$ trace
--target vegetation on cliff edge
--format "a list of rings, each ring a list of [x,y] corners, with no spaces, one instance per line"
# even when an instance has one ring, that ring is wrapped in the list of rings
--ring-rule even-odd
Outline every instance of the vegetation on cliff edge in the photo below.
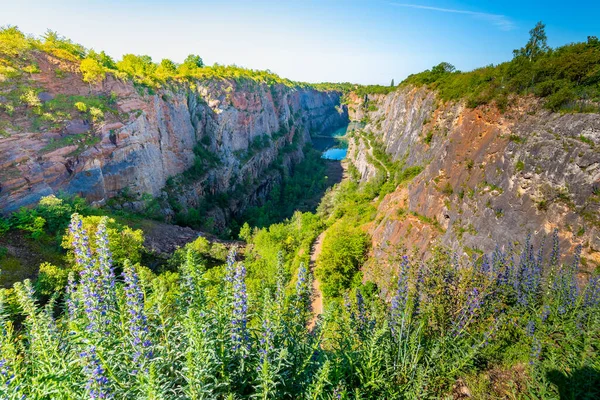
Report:
[[[523,48],[514,50],[514,57],[511,61],[484,67],[468,72],[457,71],[451,64],[443,62],[429,70],[409,76],[400,86],[413,85],[426,85],[436,90],[441,98],[445,100],[466,99],[468,107],[474,107],[494,101],[499,107],[504,108],[511,102],[511,95],[526,95],[531,94],[544,99],[546,107],[554,111],[599,112],[600,94],[600,40],[594,36],[589,36],[587,42],[573,43],[553,49],[548,46],[543,23],[538,23],[530,32],[531,38]]]

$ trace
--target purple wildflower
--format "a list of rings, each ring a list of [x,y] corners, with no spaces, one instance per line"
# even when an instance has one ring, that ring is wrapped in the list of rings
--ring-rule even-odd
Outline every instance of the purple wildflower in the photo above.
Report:
[[[97,251],[92,255],[86,230],[83,228],[82,219],[78,214],[73,214],[69,230],[73,239],[73,247],[76,263],[81,270],[80,274],[81,278],[79,286],[80,293],[75,294],[75,283],[71,280],[70,299],[76,297],[81,303],[88,321],[87,330],[91,333],[96,333],[102,330],[106,333],[107,325],[111,322],[108,316],[109,311],[114,308],[114,288],[115,282],[107,236],[106,227],[107,218],[103,218],[98,226],[97,237]],[[75,312],[75,302],[70,305]]]
[[[555,268],[558,264],[559,257],[560,253],[558,232],[558,228],[553,231],[553,235],[552,239],[553,245],[551,254],[550,259],[550,266]]]
[[[66,301],[69,320],[73,320],[77,312],[79,306],[79,302],[77,298],[77,286],[75,280],[74,272],[70,272],[68,276],[68,283],[66,289]]]
[[[133,360],[141,366],[144,357],[151,357],[151,352],[148,352],[148,348],[152,345],[148,337],[148,332],[147,318],[144,311],[144,294],[139,284],[139,278],[134,268],[127,262],[124,269],[123,276],[125,284],[124,290],[126,298],[127,309],[129,314],[129,329],[134,349]]]
[[[105,375],[105,371],[101,364],[96,352],[96,346],[90,346],[86,352],[82,352],[81,355],[85,362],[84,371],[88,378],[86,386],[86,389],[91,399],[108,399],[113,398],[109,390],[109,380]]]
[[[481,262],[480,269],[483,274],[488,275],[492,272],[492,268],[490,264],[490,261],[487,255],[484,254]]]
[[[15,375],[11,373],[11,369],[6,359],[2,358],[1,360],[0,358],[0,377],[4,380],[4,384],[7,388],[11,383],[15,376]]]
[[[351,304],[350,299],[347,293],[344,293],[343,298],[344,296],[344,307],[346,311],[350,318],[350,320],[354,320],[354,312],[353,312]]]
[[[541,315],[541,321],[544,322],[546,321],[550,313],[550,308],[548,305],[544,305],[544,308]]]
[[[71,220],[69,227],[69,230],[73,239],[72,245],[75,257],[75,261],[79,269],[83,269],[88,268],[92,257],[89,243],[89,239],[86,231],[83,227],[83,222],[81,216],[78,214],[73,214]]]
[[[584,307],[594,307],[600,304],[600,275],[596,275],[589,280],[585,293],[583,303]]]
[[[268,290],[266,290],[264,296],[261,336],[259,340],[259,356],[260,362],[257,368],[258,373],[265,372],[263,370],[265,363],[271,362],[271,355],[274,350],[274,341],[275,339],[274,324],[272,319],[271,296]]]
[[[533,336],[535,332],[535,324],[533,320],[530,320],[527,325],[526,327],[526,331],[528,336],[533,337]]]
[[[239,263],[235,271],[233,282],[233,304],[231,337],[234,351],[238,350],[247,344],[248,337],[247,326],[247,319],[248,303],[245,280],[246,274],[246,270],[243,263]]]

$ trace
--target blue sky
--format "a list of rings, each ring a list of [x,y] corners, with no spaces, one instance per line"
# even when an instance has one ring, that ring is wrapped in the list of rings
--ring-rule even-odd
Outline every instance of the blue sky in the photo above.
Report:
[[[472,1],[430,0],[416,1],[343,0],[213,1],[172,0],[168,1],[140,0],[120,1],[0,0],[0,25],[17,25],[25,32],[39,35],[49,28],[87,47],[105,51],[117,59],[124,53],[148,54],[156,61],[166,57],[180,63],[188,53],[200,54],[206,63],[236,64],[245,67],[271,70],[287,78],[307,82],[346,81],[367,84],[388,84],[393,77],[397,83],[409,74],[421,71],[442,61],[447,61],[464,70],[509,60],[513,49],[521,46],[528,40],[528,31],[540,20],[544,21],[551,46],[585,40],[588,35],[600,36],[600,2],[584,0],[573,3],[562,1]]]

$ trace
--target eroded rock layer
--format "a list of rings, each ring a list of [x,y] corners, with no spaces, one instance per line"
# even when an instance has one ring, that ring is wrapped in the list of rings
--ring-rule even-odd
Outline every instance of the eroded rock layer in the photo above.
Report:
[[[424,170],[407,185],[401,185],[379,203],[378,216],[368,229],[372,235],[375,260],[385,259],[399,248],[424,254],[432,248],[432,244],[439,243],[468,254],[491,252],[497,246],[523,243],[528,234],[532,234],[536,243],[557,228],[563,249],[572,249],[577,245],[583,245],[583,264],[591,269],[600,264],[600,135],[600,114],[561,114],[548,112],[534,99],[520,99],[503,114],[494,105],[468,109],[461,103],[439,101],[434,93],[424,88],[409,87],[384,95],[351,98],[349,109],[351,119],[366,123],[364,131],[372,133],[392,159],[403,163],[404,167],[421,166]],[[369,139],[363,133],[351,140],[349,155],[364,180],[377,174],[378,170]],[[367,269],[374,279],[382,279],[390,275],[384,264],[383,270]]]
[[[42,71],[34,76],[47,99],[63,96],[103,96],[111,98],[115,112],[106,114],[102,121],[93,122],[75,118],[52,129],[41,131],[31,127],[0,139],[0,211],[7,213],[35,203],[43,196],[59,192],[81,195],[91,202],[102,204],[112,198],[125,194],[130,201],[126,206],[137,208],[143,207],[141,196],[148,194],[160,199],[167,197],[165,186],[169,178],[177,177],[199,162],[194,179],[177,179],[171,195],[184,207],[196,206],[203,196],[229,192],[240,186],[251,188],[234,207],[240,208],[259,201],[281,177],[278,171],[290,168],[303,157],[302,149],[312,133],[319,134],[342,126],[348,119],[346,108],[340,106],[340,93],[277,84],[271,85],[248,79],[208,79],[187,83],[173,83],[157,91],[150,91],[109,75],[101,84],[90,86],[82,82],[76,69],[61,79],[53,78],[57,60],[41,54],[38,63]]]

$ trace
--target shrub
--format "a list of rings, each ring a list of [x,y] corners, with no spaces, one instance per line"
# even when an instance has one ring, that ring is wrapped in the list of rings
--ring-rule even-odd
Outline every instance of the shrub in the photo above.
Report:
[[[15,26],[5,26],[0,28],[0,54],[1,54],[13,57],[23,54],[32,47],[29,39]]]
[[[74,105],[76,109],[83,113],[87,112],[88,109],[86,104],[80,101],[79,101],[74,104]]]
[[[24,103],[30,107],[36,108],[41,106],[41,102],[37,95],[37,93],[32,89],[27,89],[21,96],[20,98]]]
[[[322,283],[322,290],[324,295],[329,298],[333,298],[341,296],[345,290],[349,288],[362,263],[366,260],[366,254],[369,243],[369,236],[357,228],[352,227],[348,224],[341,221],[328,230],[322,245],[322,250],[317,260],[317,264],[316,275]]]
[[[40,264],[38,276],[35,282],[35,289],[37,293],[47,297],[52,296],[53,294],[62,292],[67,284],[68,270],[62,269],[47,262]]]
[[[46,220],[46,229],[51,233],[56,233],[64,230],[69,222],[71,214],[75,211],[73,207],[62,199],[58,198],[54,195],[50,195],[41,198],[35,211]]]
[[[98,122],[104,119],[104,114],[102,110],[98,108],[94,107],[90,107],[89,112],[94,122]]]
[[[140,262],[143,249],[143,234],[141,230],[134,230],[124,225],[117,223],[113,218],[108,218],[105,222],[107,229],[107,233],[110,243],[110,250],[112,254],[112,260],[119,266],[123,266],[126,259],[136,264]],[[91,249],[95,252],[95,234],[99,224],[103,221],[103,217],[97,216],[80,217],[82,226],[88,233],[91,239]],[[63,238],[62,243],[62,247],[68,251],[67,257],[72,263],[75,259],[74,234],[70,229]]]
[[[79,67],[82,74],[83,75],[82,80],[90,85],[100,83],[104,79],[106,74],[104,69],[95,59],[91,58],[87,58],[82,60]]]
[[[29,232],[32,238],[36,239],[40,239],[44,234],[44,228],[46,224],[46,220],[38,214],[38,212],[34,209],[32,210],[24,208],[20,208],[15,214],[11,215],[10,223],[11,227],[14,227],[21,230]]]
[[[442,193],[448,196],[451,196],[453,193],[453,188],[450,182],[446,182],[446,183],[442,190]]]
[[[223,244],[217,242],[211,243],[204,237],[200,236],[195,240],[187,244],[182,248],[176,250],[168,261],[168,265],[174,270],[189,257],[197,264],[202,264],[210,266],[214,266],[220,262],[225,262],[228,250]]]
[[[424,139],[424,143],[428,144],[428,146],[431,142],[433,137],[433,130],[429,130],[427,134]]]

